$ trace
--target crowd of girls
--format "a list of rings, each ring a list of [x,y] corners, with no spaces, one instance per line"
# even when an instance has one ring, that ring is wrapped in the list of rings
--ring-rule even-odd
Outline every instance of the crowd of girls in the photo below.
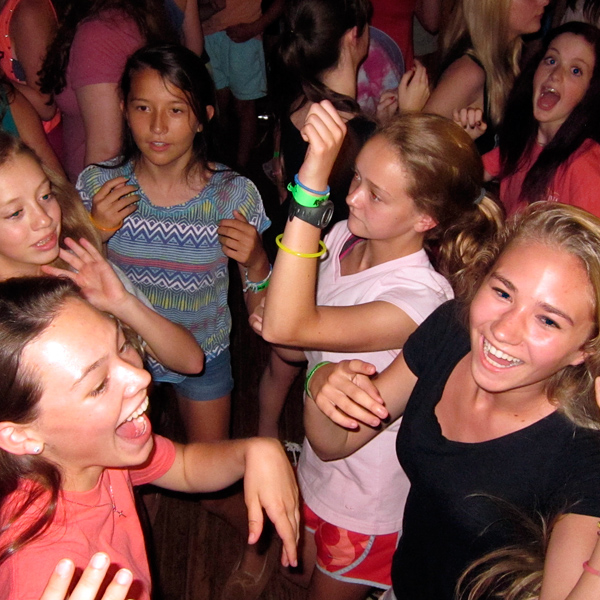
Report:
[[[75,569],[85,570],[71,598],[89,600],[106,576],[103,600],[151,597],[150,573],[134,504],[133,486],[151,482],[174,491],[217,491],[244,477],[246,509],[220,510],[254,544],[261,534],[264,509],[284,541],[282,564],[302,567],[293,575],[313,599],[361,600],[376,586],[390,600],[517,598],[515,589],[541,600],[584,600],[600,593],[600,410],[595,392],[600,392],[600,223],[594,195],[600,174],[598,116],[600,34],[594,25],[570,22],[552,30],[519,75],[520,36],[538,31],[547,0],[456,1],[445,30],[442,73],[423,112],[406,112],[375,128],[356,103],[356,73],[368,50],[369,1],[293,0],[287,6],[279,53],[281,147],[289,193],[276,240],[279,251],[272,269],[260,239],[270,223],[254,183],[210,159],[216,93],[200,56],[174,44],[140,45],[159,36],[153,4],[101,0],[69,5],[42,73],[42,89],[74,109],[80,136],[67,171],[77,190],[42,163],[34,151],[7,134],[0,133],[0,515],[0,598],[63,600]],[[278,442],[263,438],[228,441],[232,386],[229,346],[231,318],[227,304],[229,258],[237,263],[252,326],[275,346],[261,388],[260,432],[275,436],[283,394],[300,361],[308,360],[304,416],[307,437],[297,472],[305,533],[296,559],[300,514],[296,478]],[[189,442],[184,447],[153,433],[147,416],[149,375],[144,360],[156,380],[173,384]],[[89,79],[80,69],[88,32],[100,36],[107,28],[124,42],[119,78]],[[404,110],[428,96],[425,76],[404,80]],[[257,588],[267,559],[243,555],[238,571]],[[485,172],[499,179],[502,208],[481,188]],[[489,148],[498,133],[499,146],[481,159],[472,139]],[[595,2],[569,2],[594,20]],[[539,519],[545,532],[529,526],[530,540],[522,539],[523,525]],[[199,53],[202,38],[196,29],[189,41]],[[101,122],[108,145],[95,144]],[[89,118],[100,102],[105,119]],[[335,224],[321,241],[331,210]]]

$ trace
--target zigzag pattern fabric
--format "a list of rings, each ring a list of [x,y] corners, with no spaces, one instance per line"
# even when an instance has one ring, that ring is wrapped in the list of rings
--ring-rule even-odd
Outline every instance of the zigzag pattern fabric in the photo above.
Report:
[[[238,210],[262,234],[270,225],[258,191],[251,181],[218,163],[217,170],[199,194],[183,204],[167,207],[153,205],[140,187],[131,163],[114,168],[108,163],[104,166],[93,165],[84,170],[78,179],[77,186],[86,208],[91,209],[92,198],[107,180],[120,176],[128,177],[131,184],[138,187],[139,200],[136,211],[125,220],[123,225],[108,242],[108,258],[120,267],[130,279],[146,296],[159,313],[190,330],[205,352],[207,360],[214,358],[228,347],[232,319],[227,304],[228,280],[228,261],[218,241],[217,229],[220,219],[233,218],[233,209]]]

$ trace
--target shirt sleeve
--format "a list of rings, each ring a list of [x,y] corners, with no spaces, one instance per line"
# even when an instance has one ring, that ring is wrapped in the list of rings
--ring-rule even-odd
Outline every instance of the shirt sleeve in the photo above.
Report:
[[[121,12],[90,20],[78,26],[71,48],[68,69],[68,74],[71,85],[75,90],[88,85],[103,83],[119,83],[127,60],[132,53],[143,45],[144,41],[134,21]]]
[[[248,179],[243,177],[237,177],[240,180],[239,185],[243,186],[243,195],[242,200],[237,209],[257,230],[261,235],[271,225],[271,221],[267,217],[260,194],[254,183]]]
[[[495,147],[494,149],[487,153],[483,155],[482,159],[485,171],[493,177],[498,177],[500,173],[500,152],[499,147]]]
[[[449,344],[464,344],[469,345],[469,338],[464,326],[459,322],[460,304],[456,301],[450,301],[443,304],[428,317],[407,340],[403,348],[403,352],[406,363],[413,374],[420,378],[438,359],[437,355],[441,349],[447,348]]]
[[[141,485],[155,481],[167,473],[174,463],[176,452],[173,442],[159,435],[154,435],[154,447],[151,456],[144,466],[138,469],[130,469],[129,471],[132,484],[135,486]]]

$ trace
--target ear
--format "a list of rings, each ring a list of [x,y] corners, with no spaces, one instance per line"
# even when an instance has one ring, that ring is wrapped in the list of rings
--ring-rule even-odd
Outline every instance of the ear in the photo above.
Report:
[[[44,444],[33,431],[26,426],[21,425],[10,422],[0,422],[0,448],[12,454],[19,455],[39,455],[43,450]]]
[[[414,226],[415,231],[418,233],[424,233],[432,229],[438,225],[437,221],[431,216],[426,214],[422,214],[417,220]]]
[[[581,349],[577,351],[576,352],[573,359],[569,362],[569,366],[577,366],[583,364],[588,356],[590,355],[590,352],[588,352],[582,349]]]
[[[211,105],[207,105],[206,108],[206,113],[208,121],[212,120],[213,116],[214,118],[215,111],[214,107]]]

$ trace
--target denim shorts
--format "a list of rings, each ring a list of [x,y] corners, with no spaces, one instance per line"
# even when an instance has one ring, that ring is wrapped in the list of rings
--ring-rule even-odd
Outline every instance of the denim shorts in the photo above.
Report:
[[[206,35],[205,40],[206,50],[209,56],[215,86],[217,90],[229,88],[234,97],[240,100],[252,100],[266,96],[266,75],[264,53],[261,39],[253,38],[243,43],[234,43],[224,31]]]
[[[182,381],[178,383],[174,383],[173,386],[178,395],[193,401],[208,401],[218,399],[231,393],[234,383],[232,375],[230,355],[229,349],[226,349],[214,358],[206,363],[203,372],[198,375],[188,376]]]

